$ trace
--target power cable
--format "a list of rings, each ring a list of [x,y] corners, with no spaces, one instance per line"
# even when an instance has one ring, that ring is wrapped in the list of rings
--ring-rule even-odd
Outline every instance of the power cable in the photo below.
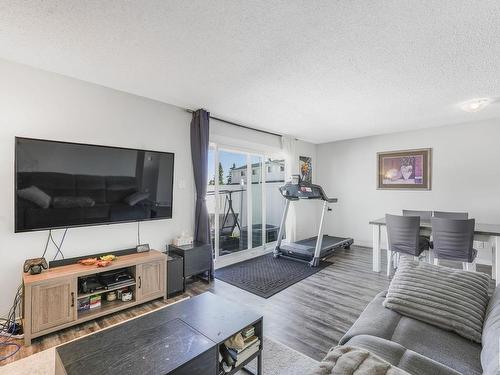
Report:
[[[6,318],[2,318],[0,324],[0,331],[1,335],[0,342],[0,347],[14,347],[13,351],[8,354],[4,356],[0,356],[0,362],[5,360],[13,356],[20,350],[21,347],[22,346],[13,341],[13,337],[16,333],[16,327],[18,326],[16,322],[16,312],[20,306],[22,297],[22,283],[18,288],[15,295],[13,303],[8,313]]]

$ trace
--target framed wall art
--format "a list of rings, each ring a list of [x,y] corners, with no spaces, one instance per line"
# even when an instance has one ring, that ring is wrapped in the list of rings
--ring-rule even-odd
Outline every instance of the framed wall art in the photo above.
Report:
[[[405,150],[399,151],[381,152],[377,153],[377,188],[382,189],[426,190],[431,190],[431,148],[424,149]]]
[[[307,183],[312,183],[312,158],[310,157],[304,156],[300,156],[299,159],[299,169],[302,181],[309,182]]]

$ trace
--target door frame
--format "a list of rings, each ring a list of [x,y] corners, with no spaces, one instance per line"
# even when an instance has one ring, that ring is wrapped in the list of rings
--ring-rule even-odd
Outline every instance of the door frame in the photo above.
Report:
[[[215,230],[214,247],[216,269],[219,264],[233,263],[263,254],[272,250],[273,243],[266,243],[266,226],[267,214],[266,189],[266,185],[267,169],[265,165],[266,160],[275,158],[276,151],[268,153],[243,147],[238,147],[220,143],[210,142],[209,148],[213,153],[213,159],[215,175],[214,182],[214,226]],[[252,157],[256,157],[260,158],[261,167],[260,176],[261,183],[256,185],[260,185],[261,193],[261,210],[262,236],[261,245],[253,248],[253,231],[247,228],[247,249],[231,254],[220,256],[219,250],[220,241],[218,227],[219,229],[220,199],[219,192],[220,188],[217,176],[217,171],[219,163],[219,151],[223,151],[246,155],[246,174],[247,196],[246,200],[247,208],[247,227],[253,224],[253,197],[252,190],[254,186],[252,183]],[[224,262],[220,261],[224,258]]]

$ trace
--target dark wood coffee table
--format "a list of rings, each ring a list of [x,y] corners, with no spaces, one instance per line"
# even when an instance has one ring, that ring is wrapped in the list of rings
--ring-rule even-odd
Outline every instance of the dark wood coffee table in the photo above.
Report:
[[[163,375],[167,374],[212,375],[219,375],[219,347],[226,340],[246,327],[253,325],[261,343],[259,350],[240,365],[225,374],[233,374],[246,366],[251,361],[257,357],[257,374],[262,375],[263,316],[211,293],[203,294],[109,328],[60,346],[56,348],[56,374],[81,375],[113,375],[142,374]]]

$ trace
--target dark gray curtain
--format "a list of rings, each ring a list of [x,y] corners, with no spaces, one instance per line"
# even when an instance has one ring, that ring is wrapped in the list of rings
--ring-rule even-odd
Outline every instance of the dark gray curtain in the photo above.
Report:
[[[208,213],[206,203],[206,199],[208,176],[208,158],[209,136],[209,112],[200,109],[192,113],[192,118],[190,130],[192,159],[196,192],[195,225],[194,240],[204,244],[210,244],[210,233]]]

